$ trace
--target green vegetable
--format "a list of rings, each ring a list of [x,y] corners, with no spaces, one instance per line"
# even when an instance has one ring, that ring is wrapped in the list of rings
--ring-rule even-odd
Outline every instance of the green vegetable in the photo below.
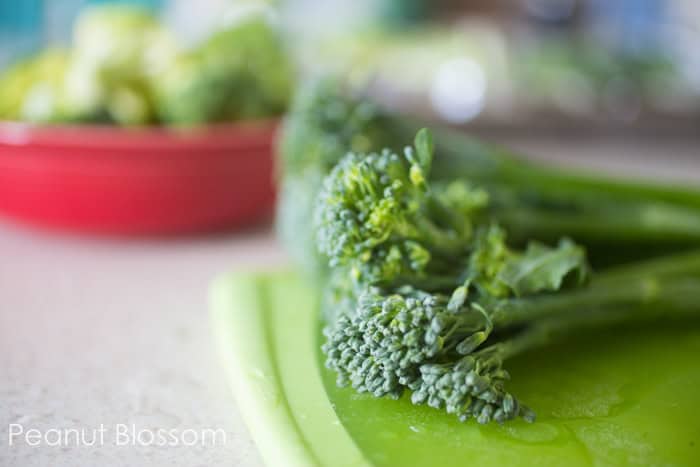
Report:
[[[447,205],[466,203],[458,209],[475,209],[477,204],[487,200],[482,216],[496,221],[505,227],[513,244],[522,246],[532,239],[552,243],[562,236],[568,236],[586,248],[595,266],[614,264],[649,256],[687,249],[700,244],[700,189],[632,181],[548,167],[527,161],[505,149],[479,141],[453,130],[437,129],[434,159],[428,175],[430,183],[450,186],[438,192]],[[348,151],[361,152],[380,151],[384,146],[397,151],[416,130],[417,122],[381,111],[370,99],[350,95],[337,81],[327,79],[305,89],[295,100],[282,132],[280,159],[281,200],[278,209],[278,227],[283,240],[297,262],[319,275],[319,258],[315,255],[316,233],[312,230],[313,201],[320,189],[322,179]]]
[[[700,280],[700,253],[686,254],[668,260],[633,264],[627,269],[598,272],[591,281],[586,249],[592,252],[595,265],[626,261],[647,255],[700,245],[700,192],[693,189],[616,180],[548,168],[521,160],[504,150],[446,130],[438,130],[435,143],[425,130],[417,135],[414,147],[396,151],[416,123],[382,112],[367,99],[351,97],[334,81],[324,81],[299,95],[285,124],[281,146],[282,198],[278,211],[278,225],[285,242],[323,290],[327,364],[338,374],[338,382],[374,395],[398,397],[409,391],[414,402],[446,409],[462,419],[473,417],[482,422],[508,420],[520,415],[531,420],[533,414],[506,390],[504,362],[531,349],[588,327],[690,316],[699,311],[696,298]],[[560,238],[556,247],[545,246]]]
[[[618,179],[586,172],[553,168],[530,162],[502,148],[484,143],[452,131],[436,131],[437,138],[435,171],[439,172],[435,178],[452,173],[452,177],[463,176],[489,193],[491,215],[508,229],[514,241],[520,243],[532,237],[550,242],[565,233],[586,246],[598,264],[638,258],[641,251],[642,257],[694,247],[700,244],[700,190],[694,187]]]
[[[149,10],[131,5],[110,4],[87,8],[78,18],[74,27],[72,48],[68,51],[47,50],[16,65],[0,76],[0,118],[44,123],[79,122],[139,125],[158,123],[189,125],[277,116],[285,111],[291,90],[292,69],[276,30],[263,16],[250,14],[233,25],[215,33],[195,49],[183,51],[174,38]]]
[[[123,79],[141,78],[145,75],[161,71],[165,63],[171,59],[175,51],[173,39],[149,10],[132,5],[107,4],[89,8],[82,12],[74,25],[73,38],[73,49],[82,66],[96,70],[106,81],[116,81]]]
[[[291,91],[291,65],[287,59],[278,33],[263,17],[254,16],[215,34],[199,47],[181,56],[155,81],[160,116],[163,121],[176,124],[188,124],[268,117],[281,114],[285,110]]]
[[[149,10],[130,5],[109,4],[89,8],[82,12],[74,26],[72,55],[66,79],[65,94],[73,114],[81,116],[83,120],[102,119],[123,125],[137,125],[151,123],[156,118],[150,80],[161,73],[177,52],[175,41]]]
[[[588,284],[590,272],[583,249],[565,238],[554,249],[533,241],[521,252],[506,244],[506,230],[489,221],[488,199],[477,188],[456,190],[454,184],[429,182],[433,159],[433,143],[429,132],[420,130],[413,148],[407,147],[401,156],[388,150],[364,155],[348,154],[330,171],[318,196],[315,218],[319,251],[328,258],[332,279],[326,306],[337,308],[325,315],[330,319],[323,348],[328,366],[338,374],[338,385],[351,385],[356,391],[397,398],[410,389],[412,402],[446,410],[464,420],[473,417],[480,423],[509,420],[519,416],[532,421],[535,414],[505,389],[509,376],[503,363],[514,356],[581,329],[620,323],[698,315],[697,292],[700,288],[700,254],[689,254],[674,259],[673,268],[667,262],[643,263],[622,272],[601,274]]]
[[[316,254],[315,235],[311,226],[312,211],[323,178],[348,151],[367,152],[387,143],[386,131],[382,123],[383,117],[376,105],[366,99],[356,99],[344,94],[341,83],[334,79],[326,77],[309,83],[298,90],[288,115],[285,119],[280,141],[279,184],[281,193],[277,209],[277,231],[293,257],[308,272],[319,278],[323,275],[325,263]]]
[[[48,49],[40,54],[29,59],[18,62],[7,70],[0,78],[0,118],[7,120],[48,121],[57,119],[64,115],[66,111],[62,96],[62,88],[68,60],[68,55],[66,51],[59,49]]]

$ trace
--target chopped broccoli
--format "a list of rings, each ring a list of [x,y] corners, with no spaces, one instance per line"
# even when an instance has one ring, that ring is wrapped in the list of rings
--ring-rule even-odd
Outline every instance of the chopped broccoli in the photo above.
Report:
[[[191,50],[183,50],[172,35],[149,10],[138,6],[110,4],[88,7],[79,15],[74,27],[72,48],[67,51],[47,50],[12,67],[0,76],[0,118],[45,123],[76,122],[140,125],[158,123],[190,125],[279,116],[286,109],[292,86],[292,67],[274,27],[260,15],[249,15],[223,30],[216,31],[202,44]]]
[[[279,115],[285,110],[291,91],[292,79],[291,66],[286,56],[277,32],[264,18],[253,17],[216,33],[196,49],[178,57],[164,73],[155,80],[156,91],[160,116],[163,121],[175,124],[192,124],[206,122],[216,122],[267,117]]]
[[[67,73],[64,92],[72,113],[84,120],[101,119],[124,125],[141,125],[153,122],[156,116],[154,99],[150,81],[164,70],[167,64],[174,59],[178,49],[174,39],[149,10],[131,5],[102,5],[88,8],[79,16],[74,27],[71,57]]]
[[[25,120],[33,122],[53,121],[66,117],[68,112],[63,93],[63,83],[69,59],[68,53],[61,49],[47,49],[38,55],[19,62],[8,69],[0,78],[0,118],[10,120]]]

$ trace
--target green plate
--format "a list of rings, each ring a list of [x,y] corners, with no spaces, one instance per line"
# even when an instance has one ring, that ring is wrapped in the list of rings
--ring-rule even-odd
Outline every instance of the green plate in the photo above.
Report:
[[[334,378],[323,366],[319,349],[320,335],[315,295],[292,273],[235,274],[217,280],[211,291],[213,326],[238,406],[266,463],[271,466],[460,466],[700,466],[700,329],[696,326],[670,326],[587,333],[559,345],[526,354],[508,364],[514,382],[508,387],[539,414],[534,424],[518,421],[484,426],[459,422],[450,415],[425,407],[414,406],[407,400],[380,400],[335,387]]]

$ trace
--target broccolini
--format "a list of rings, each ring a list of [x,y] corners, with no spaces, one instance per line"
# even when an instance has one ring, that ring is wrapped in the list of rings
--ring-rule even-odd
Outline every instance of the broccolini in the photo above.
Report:
[[[700,244],[700,189],[641,182],[584,174],[579,171],[549,168],[526,160],[502,148],[482,142],[454,130],[436,129],[435,155],[428,178],[431,183],[450,185],[450,189],[442,190],[441,196],[471,199],[476,195],[464,196],[458,192],[476,190],[486,194],[488,201],[483,214],[507,228],[512,243],[523,246],[530,239],[552,242],[563,236],[569,236],[587,249],[593,265],[610,265],[649,256],[688,249]],[[321,186],[321,181],[348,151],[363,152],[380,152],[384,147],[396,151],[415,133],[416,122],[383,110],[369,98],[352,94],[336,80],[327,78],[306,88],[297,95],[283,128],[280,149],[280,175],[281,195],[278,210],[278,225],[282,239],[295,260],[318,275],[320,259],[315,253],[316,234],[311,227],[313,202]]]
[[[463,420],[474,418],[478,423],[503,422],[519,416],[532,421],[535,413],[507,391],[507,359],[581,328],[656,319],[670,319],[682,316],[700,317],[697,296],[700,285],[700,254],[689,254],[668,260],[658,260],[592,277],[584,249],[564,237],[555,248],[531,241],[524,251],[512,248],[506,242],[506,231],[492,220],[485,193],[476,188],[430,181],[434,146],[429,132],[420,130],[413,146],[400,155],[389,150],[362,155],[349,153],[326,176],[316,202],[315,224],[320,252],[329,260],[331,283],[342,287],[328,287],[326,306],[338,308],[327,315],[325,351],[327,366],[336,372],[338,385],[351,385],[356,391],[398,398],[408,391],[412,402],[446,410]]]

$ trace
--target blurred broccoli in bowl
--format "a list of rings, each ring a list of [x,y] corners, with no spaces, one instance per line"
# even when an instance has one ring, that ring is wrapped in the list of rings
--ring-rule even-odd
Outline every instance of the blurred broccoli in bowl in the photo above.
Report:
[[[76,21],[73,33],[73,47],[69,50],[48,49],[15,65],[0,75],[0,119],[50,123],[77,122],[126,125],[165,124],[191,125],[266,117],[284,113],[291,90],[291,67],[275,29],[261,14],[247,15],[225,29],[217,31],[200,45],[190,50],[184,50],[172,35],[149,10],[129,5],[103,5],[86,9]]]
[[[106,116],[107,120],[123,125],[151,123],[155,118],[156,112],[153,101],[150,82],[155,74],[160,73],[175,56],[177,52],[175,40],[148,10],[128,5],[105,5],[87,9],[78,19],[74,27],[72,56],[66,76],[65,91],[72,108],[80,115]]]
[[[165,122],[176,124],[191,124],[205,121],[216,122],[263,117],[279,114],[285,110],[291,91],[291,68],[275,31],[263,17],[250,17],[213,35],[199,47],[177,58],[166,71],[154,80],[160,118]]]
[[[48,49],[28,60],[17,63],[6,71],[0,80],[0,118],[10,120],[47,121],[68,119],[67,110],[63,96],[63,85],[65,73],[68,62],[68,53],[60,49]]]

